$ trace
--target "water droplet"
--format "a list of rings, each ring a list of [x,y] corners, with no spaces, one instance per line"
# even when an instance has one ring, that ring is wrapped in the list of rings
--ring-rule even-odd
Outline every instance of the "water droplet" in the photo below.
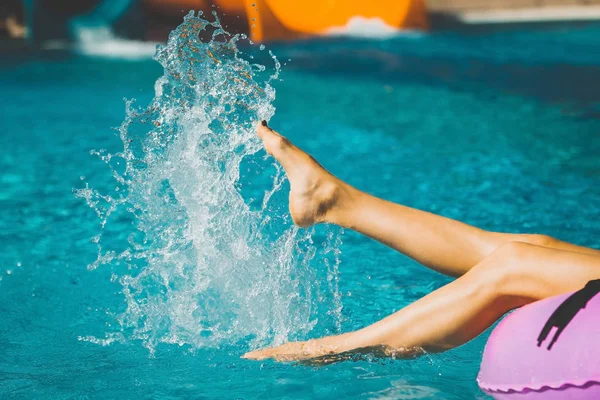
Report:
[[[79,180],[83,180],[82,181],[86,179],[86,177],[82,175],[83,176],[78,177],[81,179]]]
[[[23,264],[19,261],[18,263],[17,261],[17,267],[21,267],[22,265]]]
[[[259,47],[260,50],[265,50],[265,47],[262,43]]]
[[[6,274],[9,275],[13,274],[12,273],[12,270],[8,269],[10,270],[6,270]]]

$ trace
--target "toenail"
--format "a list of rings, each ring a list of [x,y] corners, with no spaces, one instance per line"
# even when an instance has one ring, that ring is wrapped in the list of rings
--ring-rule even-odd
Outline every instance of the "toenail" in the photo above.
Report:
[[[262,126],[268,127],[267,126],[267,121],[266,120],[262,120]]]

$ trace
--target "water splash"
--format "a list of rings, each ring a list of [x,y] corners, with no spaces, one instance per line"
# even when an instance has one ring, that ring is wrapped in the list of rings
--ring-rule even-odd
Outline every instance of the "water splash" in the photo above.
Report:
[[[271,67],[253,63],[253,57],[240,51],[237,43],[248,40],[243,36],[232,36],[223,31],[218,21],[209,22],[191,12],[180,26],[171,33],[167,44],[158,48],[154,58],[164,67],[164,75],[156,81],[154,99],[146,109],[136,108],[132,101],[127,103],[127,117],[119,129],[124,151],[114,154],[95,151],[110,167],[116,186],[107,194],[87,186],[76,192],[97,212],[102,230],[93,240],[98,246],[97,260],[90,265],[90,270],[107,265],[113,268],[113,281],[121,283],[126,309],[113,313],[118,322],[118,330],[107,334],[107,339],[94,339],[98,344],[127,339],[141,340],[152,352],[158,343],[173,343],[197,348],[249,340],[253,347],[307,336],[318,320],[327,332],[339,329],[341,306],[337,285],[337,267],[339,263],[338,236],[331,231],[318,252],[313,243],[313,230],[300,230],[291,226],[280,187],[285,184],[285,175],[263,152],[255,133],[256,122],[273,116],[275,91],[271,84],[279,76],[280,64],[270,52]],[[212,40],[203,43],[198,37],[212,32]]]

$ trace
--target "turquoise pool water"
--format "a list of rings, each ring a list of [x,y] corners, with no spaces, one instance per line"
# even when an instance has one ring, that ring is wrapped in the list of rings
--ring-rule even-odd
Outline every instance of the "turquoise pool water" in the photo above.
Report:
[[[182,188],[204,191],[188,196],[182,212],[192,219],[194,199],[207,208],[206,198],[217,199],[191,226],[202,227],[202,217],[220,215],[229,231],[204,231],[180,246],[162,245],[159,258],[113,261],[93,268],[98,249],[92,238],[102,233],[103,249],[118,248],[141,219],[118,214],[102,231],[97,214],[72,192],[88,186],[118,198],[111,170],[89,151],[94,148],[117,154],[124,144],[112,127],[119,127],[126,116],[122,97],[134,98],[144,108],[154,96],[154,84],[163,68],[153,60],[124,61],[85,57],[63,53],[3,54],[0,64],[0,145],[0,245],[0,398],[85,398],[324,398],[463,399],[484,398],[474,383],[486,335],[447,354],[425,356],[417,360],[363,360],[320,367],[239,360],[239,356],[252,347],[287,339],[303,339],[358,328],[390,314],[449,281],[391,250],[350,231],[343,232],[340,246],[336,228],[320,227],[310,234],[290,230],[285,214],[286,182],[263,211],[259,201],[278,173],[261,151],[243,159],[240,179],[217,180],[219,187],[235,187],[254,213],[231,213],[239,204],[228,204],[206,174],[232,171],[228,162],[195,177],[189,167],[196,164],[175,152],[161,166],[184,172]],[[539,232],[600,249],[600,50],[597,39],[600,25],[553,27],[533,31],[507,30],[482,34],[448,33],[402,37],[381,41],[328,39],[271,47],[283,65],[280,80],[274,80],[276,110],[270,124],[310,152],[332,172],[360,188],[384,198],[459,219],[487,229],[511,232]],[[259,237],[244,241],[262,249],[245,263],[223,249],[224,243],[247,237],[244,226],[258,227],[268,215],[276,221]],[[153,240],[176,237],[181,222],[168,206],[156,203],[146,232],[176,232],[171,236],[155,236]],[[176,275],[177,259],[187,257],[191,247],[202,256],[202,275],[192,266]],[[226,153],[196,138],[190,149],[215,151],[215,163],[223,153],[233,157],[247,151],[229,147]],[[269,291],[257,284],[257,278],[287,283]],[[224,300],[229,292],[248,297],[247,308],[239,297],[234,308]],[[149,282],[122,280],[140,275],[153,262]],[[268,101],[257,100],[250,108],[269,115]],[[152,147],[162,157],[162,143],[177,149],[167,138]],[[143,137],[148,128],[131,129],[128,137]],[[126,193],[143,193],[140,180]],[[250,292],[243,282],[253,282],[259,293]],[[257,51],[257,61],[271,59]],[[292,246],[277,240],[289,236]],[[140,194],[137,205],[150,201]],[[290,302],[295,290],[302,295]]]

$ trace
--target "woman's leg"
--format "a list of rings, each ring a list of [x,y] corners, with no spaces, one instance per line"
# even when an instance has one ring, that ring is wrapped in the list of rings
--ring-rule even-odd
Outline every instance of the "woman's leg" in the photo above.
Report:
[[[243,357],[253,359],[274,358],[278,360],[299,360],[350,352],[361,352],[365,349],[382,349],[388,354],[413,355],[418,348],[429,352],[443,351],[463,344],[480,334],[509,310],[537,300],[582,288],[590,280],[600,278],[600,257],[592,255],[547,248],[518,242],[510,242],[500,247],[463,276],[381,321],[355,332],[305,342],[289,343],[275,348],[260,350],[248,353]]]
[[[264,142],[266,150],[276,158],[284,167],[291,183],[290,210],[294,221],[301,226],[307,226],[321,222],[327,222],[350,228],[375,239],[391,247],[425,265],[445,274],[453,276],[461,276],[499,247],[512,241],[516,241],[554,248],[577,252],[600,255],[600,251],[590,249],[559,241],[543,235],[519,235],[489,232],[477,228],[451,219],[386,201],[360,191],[336,178],[321,166],[312,157],[293,145],[286,139],[267,127],[265,123],[258,126],[258,134]]]

